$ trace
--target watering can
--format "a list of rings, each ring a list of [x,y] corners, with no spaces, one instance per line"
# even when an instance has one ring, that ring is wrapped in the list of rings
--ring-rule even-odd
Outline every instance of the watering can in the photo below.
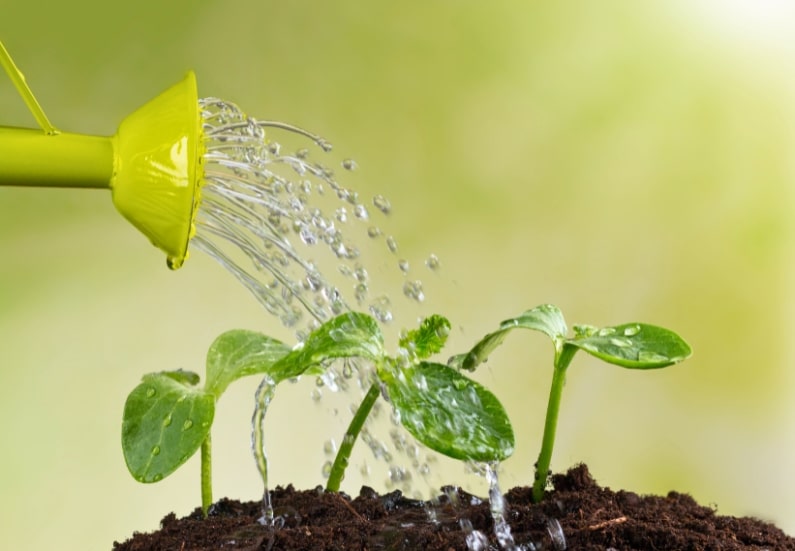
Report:
[[[15,186],[110,189],[116,209],[155,245],[166,253],[168,267],[178,269],[187,257],[188,242],[195,231],[193,223],[199,196],[198,190],[203,172],[201,167],[202,149],[200,117],[195,74],[190,71],[184,79],[145,104],[122,121],[115,135],[108,137],[62,132],[51,124],[29,88],[23,76],[0,41],[0,62],[39,125],[39,129],[20,128],[0,126],[0,186]]]

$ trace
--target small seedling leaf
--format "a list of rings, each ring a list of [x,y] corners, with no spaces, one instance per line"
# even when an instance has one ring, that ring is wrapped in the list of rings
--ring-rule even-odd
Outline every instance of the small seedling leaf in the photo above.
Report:
[[[379,371],[379,376],[384,384],[391,403],[400,415],[401,424],[419,441],[433,450],[458,460],[487,461],[500,461],[510,456],[514,450],[515,442],[512,427],[503,406],[491,392],[451,367],[435,363],[422,362],[416,365],[401,369],[386,367]]]
[[[375,319],[363,313],[351,312],[340,315],[325,323],[311,333],[301,348],[294,350],[280,360],[269,370],[269,374],[275,382],[299,376],[304,373],[314,374],[323,372],[322,363],[337,358],[363,358],[375,361],[384,356],[384,345],[383,336]]]
[[[412,350],[418,359],[426,359],[442,350],[449,334],[451,327],[449,320],[442,316],[434,314],[424,319],[418,329],[414,330],[408,331],[404,337],[400,339],[399,346]]]
[[[480,364],[486,361],[491,353],[502,343],[509,332],[514,329],[521,328],[539,331],[547,335],[556,343],[565,338],[567,331],[565,320],[560,309],[553,305],[545,304],[526,311],[520,316],[503,321],[500,325],[500,329],[485,336],[467,355],[452,357],[449,365],[472,371]]]
[[[147,483],[157,482],[170,474],[195,453],[209,433],[214,416],[215,402],[214,396],[192,383],[198,376],[187,376],[188,371],[156,373],[145,375],[142,382],[128,396],[124,409],[122,427],[122,445],[125,461],[132,476],[140,482]]]
[[[583,333],[565,341],[606,362],[627,368],[638,369],[651,369],[665,367],[682,361],[691,355],[691,348],[680,336],[670,330],[648,324],[630,323],[616,326],[603,328],[589,334]]]
[[[291,352],[291,348],[282,342],[255,331],[243,330],[232,330],[221,334],[212,344],[207,354],[206,371],[206,390],[219,398],[229,385],[237,379],[250,375],[268,373],[269,369],[279,360]]]

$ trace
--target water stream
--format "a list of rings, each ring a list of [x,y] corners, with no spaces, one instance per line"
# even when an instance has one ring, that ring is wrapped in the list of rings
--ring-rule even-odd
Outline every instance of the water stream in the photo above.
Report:
[[[426,299],[422,281],[413,277],[409,262],[400,256],[396,238],[383,232],[378,221],[392,212],[389,200],[379,194],[366,201],[357,192],[338,183],[334,170],[313,158],[331,151],[331,144],[320,137],[287,124],[250,118],[233,104],[214,98],[200,99],[205,151],[203,162],[204,177],[192,246],[210,255],[243,284],[269,313],[277,317],[283,326],[292,330],[300,344],[313,329],[332,317],[352,308],[367,310],[384,325],[395,321],[392,298],[374,285],[366,265],[362,245],[386,247],[403,279],[399,294],[416,304]],[[421,449],[394,421],[395,429],[390,432],[391,445],[374,437],[366,425],[360,436],[376,458],[388,462],[389,483],[408,490],[413,475],[428,476],[430,455],[421,458]],[[252,418],[252,446],[264,486],[262,524],[273,525],[274,515],[270,498],[263,426],[264,417],[276,386],[267,376],[257,388],[255,412]],[[505,503],[497,481],[496,465],[486,465],[485,469],[495,533],[501,548],[507,551],[530,551],[534,544],[516,545],[505,517]],[[355,378],[361,391],[369,386],[368,370],[348,360],[329,369],[312,392],[313,399],[320,399],[322,386],[332,391],[349,389],[348,382]],[[463,523],[470,551],[488,549],[486,536]],[[431,254],[424,263],[431,272],[439,269],[439,259]],[[356,170],[357,164],[348,158],[339,163],[344,171]],[[397,464],[396,454],[409,459],[409,468]],[[329,454],[336,452],[336,444],[329,440],[324,445]],[[336,270],[321,272],[320,265],[336,264]],[[300,146],[288,149],[283,143],[297,140]],[[377,416],[379,408],[374,408],[372,418]]]

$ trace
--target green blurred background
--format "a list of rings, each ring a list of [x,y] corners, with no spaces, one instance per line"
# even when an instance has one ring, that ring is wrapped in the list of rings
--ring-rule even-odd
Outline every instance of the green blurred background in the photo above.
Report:
[[[585,460],[599,483],[642,493],[687,492],[722,513],[760,516],[795,534],[795,406],[793,402],[793,183],[795,179],[795,8],[783,0],[728,0],[568,2],[276,2],[268,1],[6,2],[1,6],[0,35],[56,127],[75,132],[112,134],[121,119],[194,68],[201,93],[236,101],[254,116],[288,121],[316,131],[361,165],[353,183],[364,195],[386,194],[395,206],[389,227],[415,265],[434,251],[444,262],[439,276],[425,278],[429,298],[423,311],[446,313],[455,326],[450,351],[463,350],[504,318],[541,303],[557,303],[572,323],[650,322],[675,329],[689,340],[696,355],[683,365],[646,374],[622,370],[580,357],[572,366],[563,404],[553,470]],[[120,417],[125,397],[145,372],[182,367],[202,371],[206,348],[219,332],[242,326],[288,337],[233,278],[199,252],[177,273],[167,271],[164,257],[115,212],[106,192],[0,189],[0,489],[0,546],[6,549],[107,549],[136,530],[151,530],[171,510],[184,515],[199,503],[197,459],[158,485],[140,486],[126,472],[120,449]],[[514,335],[477,376],[503,400],[518,429],[517,452],[504,466],[503,487],[528,483],[540,440],[549,376],[550,345],[539,335]],[[309,488],[321,482],[322,440],[339,434],[348,414],[333,415],[333,402],[311,403],[312,380],[281,390],[269,414],[268,436],[274,481]],[[254,499],[261,491],[247,445],[254,380],[231,389],[220,404],[214,432],[216,496]],[[35,125],[8,80],[0,74],[0,125]],[[463,467],[440,462],[440,483],[463,480]],[[370,273],[392,278],[388,254]],[[355,494],[362,479],[352,471],[344,488]],[[384,476],[375,466],[369,484],[382,488]]]

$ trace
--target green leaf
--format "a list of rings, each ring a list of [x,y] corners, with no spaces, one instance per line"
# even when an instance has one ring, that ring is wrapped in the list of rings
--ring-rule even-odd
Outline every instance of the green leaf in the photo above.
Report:
[[[418,329],[414,330],[408,331],[404,337],[400,339],[399,346],[413,351],[417,358],[421,359],[425,359],[441,351],[445,344],[451,328],[451,325],[448,319],[442,316],[434,314],[424,319]]]
[[[181,372],[165,372],[145,375],[142,382],[129,395],[125,403],[122,426],[122,445],[125,461],[130,472],[137,481],[146,483],[157,482],[170,474],[194,454],[209,433],[214,415],[215,397],[189,381],[198,379],[198,375]]]
[[[500,325],[500,329],[487,335],[476,344],[469,353],[461,357],[457,356],[451,359],[451,365],[465,370],[472,371],[481,363],[485,362],[490,354],[502,343],[510,331],[517,328],[529,329],[539,331],[549,336],[556,344],[566,337],[567,327],[561,311],[555,306],[546,304],[526,311],[520,316],[503,321]]]
[[[293,351],[278,361],[268,372],[275,382],[298,376],[306,372],[320,374],[323,370],[322,364],[330,359],[359,357],[375,361],[384,356],[383,336],[375,319],[363,313],[351,312],[340,315],[325,323],[311,333],[301,348]]]
[[[452,368],[441,364],[422,362],[417,365],[401,369],[385,366],[379,372],[379,376],[384,384],[391,403],[400,414],[401,424],[418,440],[433,450],[456,459],[479,461],[498,461],[509,457],[514,451],[515,442],[512,428],[504,408],[495,396],[481,385]]]
[[[291,348],[282,342],[257,332],[245,330],[233,330],[221,334],[211,345],[207,355],[206,368],[207,380],[205,386],[206,390],[219,398],[229,385],[237,379],[250,375],[267,373],[276,362],[291,352]]]
[[[640,369],[662,368],[682,361],[691,355],[691,348],[680,336],[670,330],[652,325],[637,323],[629,323],[601,329],[595,332],[583,333],[565,341],[606,362],[627,368]]]

